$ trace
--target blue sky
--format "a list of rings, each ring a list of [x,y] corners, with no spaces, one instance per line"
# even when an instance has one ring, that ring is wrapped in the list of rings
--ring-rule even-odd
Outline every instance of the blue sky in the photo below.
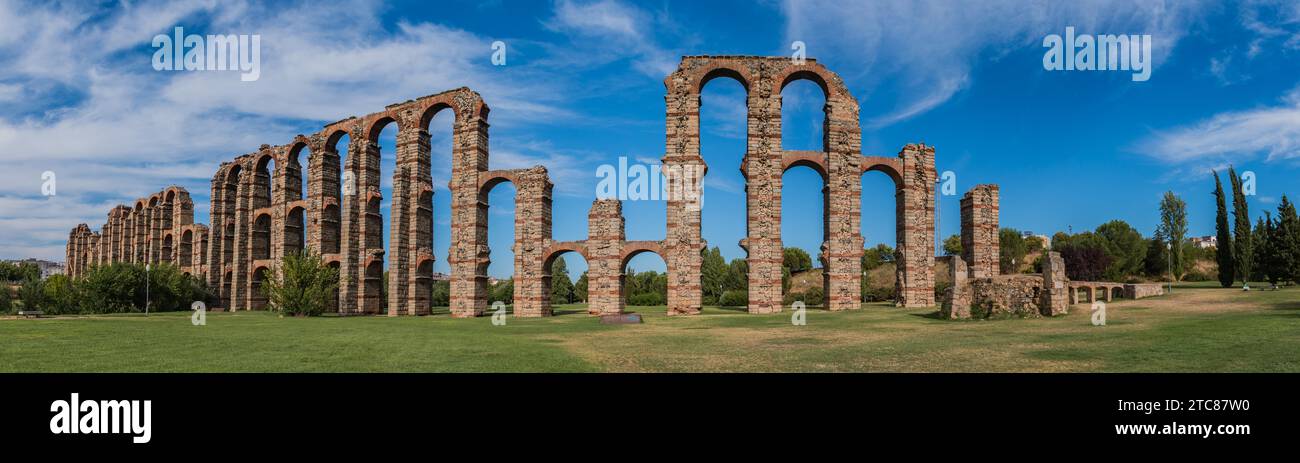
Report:
[[[465,85],[481,92],[491,108],[491,168],[547,166],[556,185],[554,238],[583,239],[600,163],[617,164],[619,157],[657,163],[664,146],[664,79],[687,54],[789,55],[792,41],[806,42],[808,55],[839,73],[862,106],[863,154],[894,156],[906,142],[936,145],[939,169],[957,175],[958,194],[981,182],[1002,185],[1001,225],[1041,233],[1089,230],[1110,219],[1123,219],[1148,236],[1155,229],[1159,196],[1170,189],[1187,200],[1192,235],[1211,234],[1214,208],[1209,170],[1230,165],[1257,173],[1258,194],[1250,198],[1253,214],[1275,207],[1280,195],[1300,192],[1300,59],[1300,6],[1290,2],[867,2],[863,1],[711,2],[554,1],[550,2],[245,3],[205,1],[90,5],[0,3],[0,216],[0,258],[38,257],[61,260],[68,230],[82,221],[98,229],[110,207],[176,183],[188,188],[197,204],[196,220],[207,222],[209,180],[220,161],[317,130],[326,122],[380,110],[384,105]],[[704,237],[728,258],[743,257],[744,197],[739,165],[744,149],[744,92],[738,84],[719,78],[704,88],[702,151],[710,170],[705,182]],[[234,73],[153,71],[150,39],[179,25],[194,33],[261,34],[263,71],[257,82],[241,82]],[[1042,67],[1044,35],[1064,33],[1066,25],[1086,34],[1151,34],[1155,64],[1149,82],[1132,82],[1129,72],[1047,72]],[[785,174],[783,234],[787,244],[817,254],[821,232],[821,179],[801,167]],[[819,149],[822,95],[806,81],[784,90],[785,148]],[[432,123],[435,185],[435,244],[439,271],[446,271],[450,122],[446,113]],[[869,245],[894,242],[893,185],[882,173],[863,176],[863,231]],[[505,184],[491,193],[492,276],[511,273],[513,189]],[[664,233],[664,204],[656,201],[626,201],[628,239],[661,239]],[[959,232],[958,195],[940,201],[941,237]],[[391,175],[394,126],[381,137],[385,176]],[[41,196],[41,172],[58,174],[57,196]],[[507,65],[491,66],[491,42],[507,43]],[[658,256],[641,255],[631,265],[638,270],[663,268]],[[580,257],[570,256],[570,269],[586,268]]]

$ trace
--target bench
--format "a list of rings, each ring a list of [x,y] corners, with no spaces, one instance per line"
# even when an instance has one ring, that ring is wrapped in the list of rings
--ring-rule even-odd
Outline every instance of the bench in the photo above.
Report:
[[[37,310],[22,310],[18,312],[18,315],[22,316],[26,318],[38,318],[42,316],[44,312]]]

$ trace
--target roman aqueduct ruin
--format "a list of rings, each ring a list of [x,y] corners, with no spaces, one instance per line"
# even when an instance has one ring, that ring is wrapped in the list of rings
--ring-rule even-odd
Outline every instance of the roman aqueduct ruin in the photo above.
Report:
[[[228,310],[256,310],[266,306],[260,281],[282,256],[305,249],[319,254],[341,273],[338,308],[342,314],[380,314],[381,280],[388,259],[388,315],[428,315],[435,254],[432,242],[433,214],[429,121],[443,109],[454,113],[451,179],[451,245],[446,259],[450,266],[450,311],[456,317],[480,316],[487,308],[489,250],[487,242],[488,192],[506,181],[515,185],[514,310],[516,316],[551,315],[549,264],[564,252],[578,252],[588,261],[590,312],[605,314],[623,311],[623,273],[629,258],[648,251],[661,255],[667,266],[669,315],[700,312],[702,251],[700,195],[669,195],[663,241],[625,241],[621,202],[597,198],[590,209],[587,240],[552,240],[552,184],[545,168],[489,170],[488,107],[477,92],[461,88],[387,106],[383,111],[330,123],[319,132],[276,146],[267,145],[222,164],[211,180],[210,227],[193,222],[193,203],[184,189],[176,186],[111,210],[99,232],[82,223],[69,234],[67,270],[75,278],[92,265],[110,262],[174,263],[187,273],[204,278]],[[690,187],[671,173],[706,169],[700,150],[700,92],[714,78],[734,78],[747,92],[748,139],[742,167],[746,183],[747,235],[740,244],[747,252],[750,313],[780,312],[782,305],[781,193],[783,172],[798,165],[814,168],[824,179],[824,282],[829,310],[859,308],[863,238],[861,234],[860,177],[870,170],[888,174],[896,188],[897,305],[908,307],[935,306],[935,156],[933,147],[907,144],[896,157],[862,156],[860,145],[859,105],[838,76],[812,59],[797,63],[787,57],[687,56],[666,80],[666,149],[663,161],[668,189]],[[789,82],[806,79],[820,86],[826,98],[822,151],[786,151],[782,149],[781,91]],[[380,165],[379,132],[389,123],[398,124],[388,252],[384,249]],[[993,187],[991,229],[972,222],[973,241],[966,247],[973,268],[997,268],[997,187]],[[335,144],[348,135],[346,163],[342,165]],[[968,211],[963,203],[963,231]]]

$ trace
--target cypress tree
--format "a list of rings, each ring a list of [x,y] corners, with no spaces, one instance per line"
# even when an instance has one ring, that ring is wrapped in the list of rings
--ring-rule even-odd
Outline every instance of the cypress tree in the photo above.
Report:
[[[1248,289],[1248,284],[1254,264],[1252,242],[1252,234],[1248,206],[1242,187],[1242,182],[1233,167],[1229,167],[1229,173],[1233,194],[1234,236],[1234,258],[1236,262],[1236,274],[1243,283],[1243,288]]]
[[[1297,216],[1296,205],[1283,195],[1278,208],[1277,227],[1276,232],[1271,238],[1274,243],[1273,249],[1276,255],[1280,281],[1287,281],[1300,282],[1300,220]]]
[[[1235,279],[1235,266],[1232,237],[1227,215],[1226,201],[1220,178],[1215,170],[1214,174],[1216,206],[1216,237],[1217,241],[1216,250],[1220,286],[1225,288],[1230,287]]]
[[[1276,227],[1270,211],[1265,211],[1265,216],[1257,220],[1252,244],[1256,250],[1255,269],[1253,275],[1271,283],[1276,284],[1279,276],[1276,256],[1275,243],[1272,239],[1276,232]]]

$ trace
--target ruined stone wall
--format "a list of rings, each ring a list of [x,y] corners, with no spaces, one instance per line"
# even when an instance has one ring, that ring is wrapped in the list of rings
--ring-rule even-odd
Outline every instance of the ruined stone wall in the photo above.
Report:
[[[1040,304],[1040,312],[1046,316],[1062,315],[1068,312],[1068,280],[1066,276],[1064,261],[1059,252],[1048,251],[1042,264],[1043,276],[1043,290],[1042,295],[1043,299]]]
[[[1123,286],[1124,290],[1124,297],[1130,299],[1137,299],[1164,295],[1164,285],[1157,283],[1148,283],[1144,284],[1126,284]]]
[[[961,201],[961,227],[962,257],[968,263],[971,278],[984,278],[999,275],[999,186],[990,184],[982,184],[974,187],[964,195]]]
[[[207,227],[193,222],[193,203],[185,189],[177,186],[171,186],[147,197],[136,199],[133,207],[125,205],[114,206],[107,214],[105,222],[96,233],[87,224],[79,224],[70,234],[65,253],[65,273],[74,278],[84,276],[91,266],[122,262],[145,264],[175,264],[181,272],[202,277],[205,271],[200,258],[196,263],[195,243],[207,240]]]
[[[317,253],[340,273],[338,312],[348,314],[424,315],[429,312],[433,265],[438,257],[432,247],[433,185],[428,122],[443,109],[454,112],[451,161],[451,245],[445,257],[451,268],[451,315],[458,317],[479,316],[487,309],[487,269],[491,258],[487,242],[488,193],[495,184],[509,180],[516,186],[515,313],[519,316],[550,315],[548,263],[560,252],[581,252],[589,261],[593,312],[617,313],[623,310],[622,275],[627,259],[640,252],[658,252],[668,265],[668,314],[696,314],[701,308],[700,268],[706,243],[701,236],[703,163],[699,143],[699,93],[715,77],[735,78],[747,89],[748,137],[742,166],[747,192],[747,237],[741,241],[749,266],[749,310],[754,313],[780,312],[783,250],[780,233],[782,173],[795,165],[811,165],[825,178],[825,233],[822,250],[828,309],[839,310],[859,307],[862,253],[860,179],[867,170],[885,170],[896,183],[899,265],[898,304],[909,307],[933,305],[934,148],[908,144],[896,158],[862,157],[858,104],[838,76],[813,60],[797,63],[785,57],[688,56],[666,81],[666,147],[663,161],[668,193],[665,240],[630,243],[624,239],[620,204],[598,201],[592,207],[587,241],[558,243],[551,240],[551,188],[545,168],[488,171],[488,107],[476,92],[461,88],[388,106],[381,111],[328,124],[317,134],[296,136],[288,145],[267,145],[222,164],[211,180],[210,228],[193,222],[188,194],[156,197],[114,209],[99,235],[82,231],[70,234],[68,260],[80,271],[82,261],[176,262],[201,275],[219,295],[224,308],[249,310],[266,307],[260,281],[284,256],[304,250]],[[781,146],[781,89],[794,80],[813,80],[826,94],[823,148],[819,151],[787,152]],[[391,199],[382,196],[379,167],[386,156],[396,160]],[[397,124],[396,153],[380,153],[377,136],[387,124]],[[336,147],[345,134],[349,140],[345,162]],[[386,301],[380,298],[384,268],[389,272]],[[390,221],[389,249],[384,250],[383,221]],[[94,242],[96,254],[82,254],[83,242]],[[381,202],[390,201],[391,217],[380,215]]]

